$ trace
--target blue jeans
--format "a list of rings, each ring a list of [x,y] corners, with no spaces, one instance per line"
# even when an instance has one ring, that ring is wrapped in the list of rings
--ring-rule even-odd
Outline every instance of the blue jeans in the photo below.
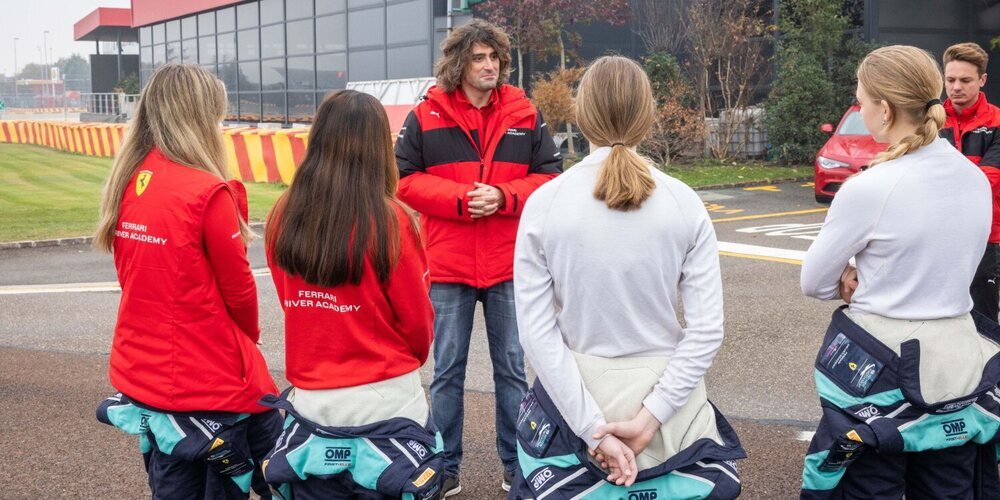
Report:
[[[517,464],[515,428],[519,405],[527,390],[522,350],[518,338],[512,281],[505,281],[486,288],[479,288],[457,283],[433,283],[429,294],[435,310],[435,339],[433,347],[435,364],[434,377],[430,387],[433,421],[441,433],[444,443],[444,470],[446,474],[457,476],[460,470],[464,413],[464,384],[476,302],[482,302],[495,388],[497,452],[506,470],[513,470]]]

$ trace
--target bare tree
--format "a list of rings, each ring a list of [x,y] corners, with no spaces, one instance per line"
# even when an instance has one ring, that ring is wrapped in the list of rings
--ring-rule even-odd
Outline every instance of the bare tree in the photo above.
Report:
[[[746,149],[746,143],[753,121],[747,110],[755,97],[756,84],[764,79],[770,68],[769,59],[765,54],[764,40],[769,28],[758,13],[758,2],[751,0],[695,0],[689,8],[684,30],[691,60],[695,70],[693,76],[700,95],[699,109],[704,117],[713,117],[717,114],[716,97],[724,112],[720,114],[717,134],[706,136],[706,150],[715,157],[725,159],[742,154]],[[733,145],[733,139],[742,131],[744,140]]]
[[[684,7],[687,0],[632,0],[635,17],[635,31],[642,40],[648,53],[665,52],[676,55],[683,49],[685,42],[685,36],[684,27],[687,11]]]

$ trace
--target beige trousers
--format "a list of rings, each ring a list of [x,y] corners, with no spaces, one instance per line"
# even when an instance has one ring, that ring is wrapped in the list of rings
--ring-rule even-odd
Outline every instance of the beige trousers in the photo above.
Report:
[[[669,358],[656,357],[606,358],[574,353],[585,386],[601,408],[607,422],[626,421],[634,417],[642,407],[642,401],[652,390],[668,366]],[[714,410],[708,402],[704,381],[700,381],[688,401],[662,426],[646,449],[636,459],[639,470],[645,470],[661,464],[699,439],[708,438],[723,444],[717,428]]]
[[[335,427],[348,427],[365,425],[397,417],[408,418],[425,427],[429,416],[427,402],[421,383],[419,371],[415,371],[391,379],[358,386],[325,390],[310,390],[295,388],[288,398],[298,413],[307,419],[321,425]]]

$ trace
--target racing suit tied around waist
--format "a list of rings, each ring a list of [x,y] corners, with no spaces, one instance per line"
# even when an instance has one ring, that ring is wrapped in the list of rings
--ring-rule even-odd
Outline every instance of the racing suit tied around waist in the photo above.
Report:
[[[968,316],[925,321],[906,321],[847,311],[845,306],[835,311],[816,359],[815,377],[823,414],[805,460],[803,476],[803,498],[826,498],[833,492],[850,464],[866,452],[891,453],[916,452],[957,447],[969,443],[996,444],[1000,423],[1000,326],[975,312]]]
[[[540,381],[536,382],[522,402],[517,423],[517,441],[520,471],[509,498],[628,498],[632,495],[643,498],[733,498],[739,494],[740,484],[735,460],[747,457],[735,433],[727,421],[708,400],[703,381],[698,385],[688,401],[661,428],[646,449],[635,458],[640,471],[634,484],[629,489],[606,481],[607,474],[589,456],[586,443],[575,434],[559,413]],[[609,422],[629,420],[641,409],[643,400],[658,382],[669,363],[669,357],[606,358],[574,353],[584,383]]]
[[[265,479],[279,496],[298,499],[339,497],[377,493],[388,497],[419,500],[438,498],[441,493],[443,443],[440,435],[430,422],[425,428],[410,418],[396,417],[364,425],[335,427],[322,425],[305,418],[289,400],[290,387],[281,397],[267,396],[260,401],[263,406],[284,410],[286,415],[283,432],[262,464]]]
[[[101,422],[115,427],[129,434],[139,435],[139,449],[144,455],[152,451],[151,436],[159,451],[189,462],[205,461],[214,472],[231,478],[245,494],[250,492],[254,463],[249,453],[237,435],[240,431],[236,425],[251,416],[246,413],[214,412],[169,412],[152,408],[135,401],[119,393],[102,402],[97,409],[97,419]]]

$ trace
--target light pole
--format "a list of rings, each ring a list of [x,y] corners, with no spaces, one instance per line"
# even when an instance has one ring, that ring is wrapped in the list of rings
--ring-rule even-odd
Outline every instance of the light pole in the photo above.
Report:
[[[14,91],[15,101],[12,107],[15,107],[19,105],[18,90],[17,77],[18,73],[17,56],[17,42],[19,38],[14,36],[13,41],[14,49],[13,53],[14,57]]]
[[[51,80],[51,71],[49,67],[48,57],[47,38],[48,33],[49,35],[49,30],[43,30],[43,55],[44,63],[46,70],[45,80]],[[54,107],[54,86],[52,92],[52,100],[49,107]]]

